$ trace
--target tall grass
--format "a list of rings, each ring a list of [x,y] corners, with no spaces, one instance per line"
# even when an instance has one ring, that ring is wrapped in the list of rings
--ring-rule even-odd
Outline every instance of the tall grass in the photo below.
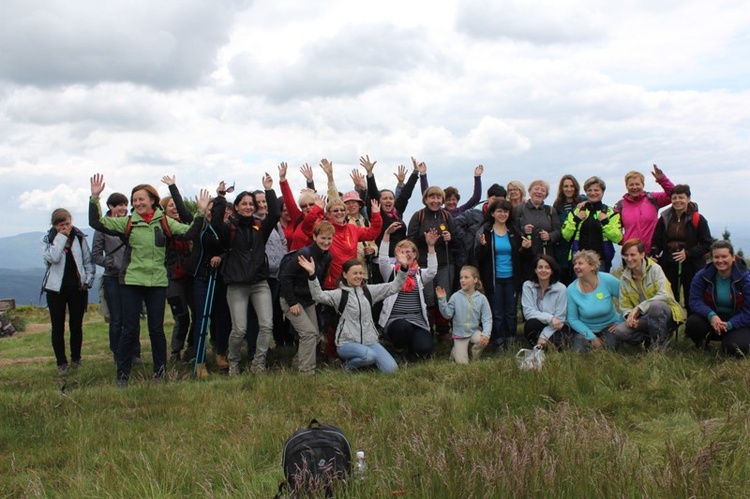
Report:
[[[106,327],[96,315],[87,315],[83,368],[61,381],[56,375],[47,332],[25,333],[0,340],[0,466],[0,497],[32,496],[107,497],[272,497],[281,479],[280,453],[287,436],[313,418],[340,426],[356,448],[367,452],[369,472],[366,482],[339,489],[340,496],[359,497],[644,497],[744,497],[750,470],[748,407],[750,380],[746,362],[696,350],[681,342],[668,354],[628,349],[622,353],[596,352],[590,354],[550,353],[541,372],[521,372],[515,367],[513,352],[493,356],[463,367],[448,362],[445,355],[428,362],[409,364],[390,377],[374,372],[347,374],[338,369],[324,367],[316,377],[299,377],[289,369],[289,352],[276,351],[271,374],[228,379],[214,374],[207,381],[193,381],[186,366],[171,366],[169,384],[151,383],[149,362],[134,371],[134,380],[126,390],[114,388],[114,367],[107,351]],[[148,359],[148,341],[144,342],[144,359]],[[16,362],[25,356],[33,362]]]

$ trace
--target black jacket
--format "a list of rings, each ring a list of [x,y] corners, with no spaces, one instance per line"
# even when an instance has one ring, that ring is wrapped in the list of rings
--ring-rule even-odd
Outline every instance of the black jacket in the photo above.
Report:
[[[495,256],[493,226],[493,222],[485,222],[479,234],[484,234],[487,244],[483,245],[477,243],[476,248],[479,274],[484,288],[488,294],[494,293],[495,275]],[[531,251],[523,249],[521,245],[521,235],[514,226],[508,226],[508,233],[512,252],[511,257],[513,268],[513,279],[516,290],[520,290],[524,280],[521,270],[522,257],[524,262],[533,257]]]
[[[685,214],[685,249],[687,258],[683,266],[688,265],[694,272],[703,269],[706,265],[705,256],[709,251],[713,241],[707,221],[702,215],[697,214],[697,228],[693,222],[693,213],[697,213],[694,203],[690,203]],[[675,264],[667,247],[667,229],[671,218],[674,214],[674,209],[670,207],[661,214],[653,235],[651,245],[651,256],[656,257],[660,267],[671,266]]]
[[[304,307],[314,304],[309,288],[308,280],[309,276],[306,270],[301,267],[296,258],[293,258],[280,269],[279,276],[280,294],[290,307],[294,305],[299,304]],[[332,257],[328,251],[323,251],[314,243],[298,250],[296,255],[302,255],[309,260],[312,256],[315,266],[315,273],[320,283],[325,280]]]

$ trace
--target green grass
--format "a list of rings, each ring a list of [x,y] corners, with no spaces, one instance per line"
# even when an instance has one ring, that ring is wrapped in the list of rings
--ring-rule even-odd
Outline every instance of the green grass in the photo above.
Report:
[[[339,369],[324,368],[313,378],[297,376],[289,368],[289,352],[275,352],[271,374],[229,379],[215,374],[203,382],[190,379],[187,366],[170,367],[170,383],[158,385],[151,383],[148,341],[143,342],[146,365],[136,368],[129,389],[114,388],[114,367],[107,349],[106,326],[95,313],[88,314],[84,337],[84,368],[66,377],[64,393],[55,368],[43,311],[28,308],[19,312],[29,323],[28,331],[0,341],[0,483],[0,497],[36,496],[69,497],[272,497],[282,477],[280,463],[282,447],[289,434],[313,418],[342,427],[355,448],[367,451],[369,472],[366,483],[339,491],[347,497],[390,497],[394,492],[405,497],[744,497],[750,474],[750,375],[746,361],[696,350],[681,339],[671,353],[646,353],[630,347],[622,352],[550,353],[542,372],[520,372],[512,354],[491,355],[466,367],[447,362],[444,344],[437,360],[404,366],[390,377],[372,371],[347,375]]]

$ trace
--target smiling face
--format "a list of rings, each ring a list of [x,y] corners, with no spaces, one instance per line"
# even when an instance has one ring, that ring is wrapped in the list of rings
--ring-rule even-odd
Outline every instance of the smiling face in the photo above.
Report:
[[[393,192],[389,191],[382,191],[380,197],[381,208],[386,212],[390,212],[393,208],[395,204],[395,197]]]
[[[674,210],[678,213],[684,213],[687,209],[689,201],[690,203],[690,198],[685,194],[672,194],[671,199],[672,206]]]
[[[249,194],[245,194],[235,205],[235,209],[238,214],[244,217],[250,217],[254,212],[254,206],[252,196]]]
[[[208,204],[204,213],[205,219],[209,222],[210,222],[212,218],[211,211],[215,202],[211,201]]]
[[[302,195],[299,199],[299,206],[304,216],[310,211],[315,204],[315,201],[313,197],[309,195]]]
[[[595,203],[601,201],[603,196],[604,191],[598,183],[592,183],[586,190],[586,194],[589,202]]]
[[[496,223],[501,224],[506,224],[510,215],[509,211],[501,208],[497,208],[492,215]]]
[[[453,211],[457,208],[458,202],[459,201],[458,197],[452,195],[452,196],[447,197],[445,201],[445,208],[449,211]]]
[[[442,195],[438,194],[430,194],[425,200],[425,205],[429,210],[434,211],[438,211],[443,203]]]
[[[564,179],[562,188],[564,196],[568,200],[574,200],[577,195],[576,189],[575,185],[573,181],[569,179]]]
[[[321,251],[328,251],[332,243],[333,237],[333,233],[327,232],[322,232],[316,235],[313,235],[313,240]]]
[[[354,200],[350,200],[345,202],[346,210],[347,215],[353,217],[358,217],[360,210],[360,203]]]
[[[644,189],[644,185],[640,178],[636,176],[632,176],[627,179],[626,186],[629,195],[634,198],[640,196]]]
[[[543,203],[547,196],[547,189],[543,185],[539,184],[535,184],[529,191],[529,196],[532,202],[533,203],[538,206]]]
[[[136,191],[132,193],[132,204],[135,212],[142,216],[149,212],[153,210],[153,205],[156,200],[150,196],[150,194],[145,189],[141,189]]]
[[[711,251],[711,255],[713,263],[720,275],[724,277],[731,275],[732,267],[736,257],[726,248],[718,248]]]
[[[280,216],[280,220],[284,226],[289,225],[287,224],[291,223],[291,218],[287,209],[285,205],[281,211]]]
[[[537,263],[534,271],[540,283],[547,283],[551,280],[552,270],[548,262],[542,259],[540,259]]]
[[[362,265],[353,265],[349,270],[343,273],[344,278],[347,284],[351,287],[360,287],[364,279],[364,271]]]
[[[171,199],[170,199],[167,204],[165,210],[166,215],[174,219],[178,219],[178,212],[175,204],[173,200]]]
[[[346,208],[344,204],[340,202],[338,202],[331,205],[328,210],[327,214],[330,221],[335,224],[343,225],[345,221],[346,217]]]
[[[110,217],[123,217],[127,215],[128,207],[128,203],[124,203],[117,205],[107,205],[110,212]]]
[[[625,261],[627,268],[632,271],[634,270],[638,271],[642,268],[642,264],[645,258],[645,253],[640,252],[637,246],[631,246],[625,250],[622,254],[622,256]]]
[[[514,206],[522,201],[522,197],[521,190],[516,187],[512,186],[507,190],[508,199]]]
[[[255,212],[260,218],[265,217],[268,212],[268,205],[266,199],[265,193],[255,193],[255,199],[257,206]]]

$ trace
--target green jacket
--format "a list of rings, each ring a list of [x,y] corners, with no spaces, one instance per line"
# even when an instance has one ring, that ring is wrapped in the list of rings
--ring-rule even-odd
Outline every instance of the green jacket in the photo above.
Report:
[[[645,258],[643,265],[642,295],[639,291],[630,269],[625,268],[620,280],[620,306],[622,314],[625,318],[637,307],[640,311],[641,316],[647,313],[651,302],[658,300],[664,301],[669,305],[673,320],[677,323],[684,322],[686,317],[683,309],[675,299],[669,283],[661,267],[649,258]]]
[[[151,287],[168,287],[168,281],[165,260],[167,245],[167,238],[162,228],[161,218],[166,216],[161,208],[156,210],[150,223],[145,222],[138,213],[134,213],[129,217],[110,217],[102,216],[98,197],[90,197],[89,214],[89,224],[93,229],[114,235],[123,235],[126,231],[128,220],[132,217],[131,230],[125,251],[125,256],[122,269],[119,278],[120,284]],[[167,218],[168,225],[172,234],[177,235],[186,233],[190,225],[180,223],[173,219]],[[195,217],[193,223],[203,224],[203,217]]]
[[[620,217],[610,206],[605,211],[608,217],[608,221],[602,227],[602,233],[604,241],[609,241],[617,245],[622,239],[622,235]],[[580,232],[582,220],[574,214],[578,211],[574,208],[568,215],[562,229],[562,236],[567,241],[578,241],[580,238]],[[593,217],[598,218],[600,211],[593,212]]]

